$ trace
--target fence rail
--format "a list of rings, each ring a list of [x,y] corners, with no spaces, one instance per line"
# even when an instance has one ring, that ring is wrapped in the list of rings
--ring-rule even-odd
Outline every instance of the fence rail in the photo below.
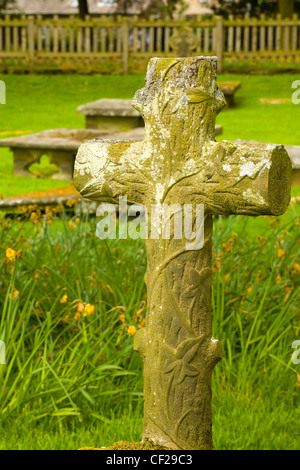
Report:
[[[232,17],[227,20],[217,17],[206,20],[198,19],[181,21],[165,20],[142,20],[136,17],[88,17],[83,21],[75,17],[63,18],[56,17],[48,18],[39,16],[33,17],[10,17],[0,18],[0,71],[26,71],[33,72],[57,70],[64,71],[115,73],[144,72],[147,60],[151,57],[177,56],[178,52],[172,43],[172,38],[187,26],[194,41],[189,55],[218,55],[220,72],[224,63],[240,62],[252,64],[257,63],[265,64],[275,62],[300,63],[300,21],[297,15],[287,21],[279,17],[268,19],[263,16],[259,19],[246,18],[237,20]]]

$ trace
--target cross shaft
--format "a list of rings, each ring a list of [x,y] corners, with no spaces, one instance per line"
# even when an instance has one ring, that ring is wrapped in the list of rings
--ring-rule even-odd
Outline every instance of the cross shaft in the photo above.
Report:
[[[211,372],[222,356],[221,344],[212,337],[212,300],[211,296],[212,274],[212,231],[214,214],[279,215],[285,212],[290,200],[291,163],[283,146],[265,145],[254,147],[225,141],[218,143],[214,140],[215,118],[226,103],[223,95],[216,86],[216,58],[195,57],[178,59],[152,59],[149,64],[145,88],[136,93],[133,103],[145,120],[145,140],[141,142],[126,142],[96,141],[82,145],[77,156],[75,170],[75,185],[85,198],[106,202],[118,203],[119,196],[127,196],[129,203],[143,204],[151,215],[151,204],[203,204],[205,209],[204,226],[204,245],[201,250],[187,251],[185,239],[176,240],[172,226],[170,239],[152,239],[150,233],[146,243],[148,265],[145,279],[148,291],[148,309],[146,327],[137,333],[134,346],[144,359],[144,391],[145,409],[143,438],[172,449],[212,449],[211,388]]]

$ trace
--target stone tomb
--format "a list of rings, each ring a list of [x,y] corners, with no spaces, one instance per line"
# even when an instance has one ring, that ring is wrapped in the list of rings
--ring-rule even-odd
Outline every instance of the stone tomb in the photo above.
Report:
[[[83,142],[92,140],[100,137],[105,138],[112,135],[110,131],[71,129],[53,129],[34,134],[25,135],[20,137],[4,139],[0,139],[0,147],[9,147],[13,153],[14,163],[14,175],[18,176],[35,177],[36,175],[29,170],[33,163],[38,163],[45,154],[49,159],[50,164],[54,167],[53,174],[46,176],[57,180],[68,181],[73,181],[74,162],[78,149]],[[134,129],[128,133],[120,133],[115,135],[116,138],[132,138],[138,140],[143,140],[144,136],[144,128]]]
[[[77,109],[78,113],[86,116],[86,129],[93,129],[108,130],[114,132],[120,132],[129,130],[138,127],[144,127],[144,121],[140,115],[132,106],[131,100],[119,99],[103,99],[81,106]]]
[[[224,95],[227,103],[228,108],[234,107],[235,103],[235,95],[237,91],[241,88],[241,82],[218,82],[218,86]]]
[[[124,141],[100,141],[83,144],[77,154],[74,177],[75,185],[83,197],[95,201],[116,204],[121,196],[126,196],[129,203],[142,205],[147,209],[149,233],[146,241],[147,269],[145,279],[147,286],[147,310],[146,327],[139,330],[135,337],[134,347],[142,356],[144,363],[144,419],[143,442],[172,449],[197,450],[212,448],[211,373],[222,356],[221,343],[212,337],[212,245],[213,215],[237,214],[250,216],[279,215],[285,212],[290,202],[291,162],[283,146],[271,145],[255,147],[227,141],[217,143],[214,139],[216,115],[226,106],[225,98],[216,85],[217,59],[204,57],[180,58],[150,59],[145,88],[136,93],[132,104],[145,120],[145,138],[142,142]],[[175,236],[175,222],[170,224],[170,236],[165,237],[166,227],[162,218],[160,228],[152,224],[151,208],[164,205],[182,208],[183,204],[190,204],[196,211],[199,204],[204,211],[200,226],[205,230],[202,249],[187,249],[188,235]]]

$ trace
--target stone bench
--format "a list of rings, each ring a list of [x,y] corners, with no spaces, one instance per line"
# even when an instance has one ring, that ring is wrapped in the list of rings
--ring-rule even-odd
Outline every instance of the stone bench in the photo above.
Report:
[[[144,123],[143,119],[139,113],[132,107],[132,100],[116,99],[102,99],[82,106],[77,109],[78,113],[86,116],[86,128],[91,129],[97,129],[115,131],[126,131],[138,127],[143,127]]]
[[[227,102],[227,105],[229,108],[234,106],[235,104],[235,94],[241,87],[241,82],[219,82],[217,83],[219,88],[223,93]]]
[[[42,156],[46,155],[49,159],[50,164],[55,165],[57,171],[50,175],[52,179],[67,181],[72,181],[73,177],[74,163],[77,151],[82,143],[96,139],[104,139],[108,138],[117,140],[120,139],[138,141],[143,141],[145,132],[144,127],[138,127],[125,132],[112,132],[107,130],[87,129],[57,129],[49,130],[38,133],[26,135],[20,137],[4,139],[0,139],[0,147],[9,147],[13,153],[14,163],[14,175],[19,176],[36,177],[30,170],[31,164],[39,162]],[[216,136],[221,135],[223,131],[223,127],[219,125],[215,127]]]
[[[296,186],[300,185],[300,146],[285,146],[285,148],[287,152],[288,153],[292,163],[292,186]],[[245,143],[246,144],[250,144],[255,146],[266,145],[262,143],[255,141],[248,141],[239,139],[235,141],[241,144]]]

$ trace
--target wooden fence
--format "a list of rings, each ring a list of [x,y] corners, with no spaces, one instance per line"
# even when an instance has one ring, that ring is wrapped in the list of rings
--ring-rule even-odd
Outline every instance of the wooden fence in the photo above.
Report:
[[[149,57],[177,56],[177,51],[172,48],[172,37],[179,34],[183,27],[188,27],[195,40],[191,55],[218,55],[220,72],[224,63],[264,64],[269,63],[300,63],[300,21],[296,15],[290,20],[264,18],[254,19],[249,18],[224,20],[220,17],[204,20],[200,18],[182,21],[162,20],[142,20],[135,17],[131,18],[89,17],[84,21],[74,17],[65,18],[25,17],[10,17],[0,18],[0,72],[26,71],[33,72],[62,71],[86,73],[144,73]]]

